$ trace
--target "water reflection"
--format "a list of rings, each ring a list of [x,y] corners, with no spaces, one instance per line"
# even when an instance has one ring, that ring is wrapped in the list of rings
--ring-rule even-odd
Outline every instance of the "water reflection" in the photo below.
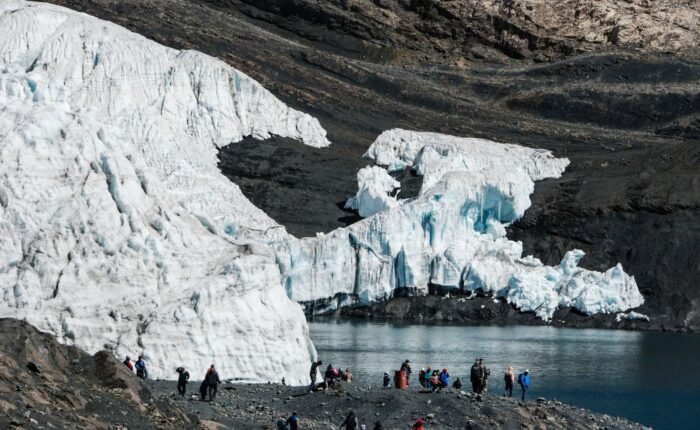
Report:
[[[698,369],[700,354],[700,336],[622,331],[559,329],[548,327],[524,327],[416,325],[328,319],[310,323],[311,335],[324,363],[352,369],[356,382],[380,385],[382,373],[397,370],[403,360],[410,359],[416,376],[421,367],[449,368],[453,380],[458,376],[468,385],[468,371],[475,358],[483,357],[492,372],[490,387],[492,393],[502,394],[502,373],[509,366],[514,366],[516,374],[528,367],[534,380],[530,395],[553,398],[602,412],[627,417],[658,428],[677,428],[689,425],[693,428],[700,420],[700,373]]]

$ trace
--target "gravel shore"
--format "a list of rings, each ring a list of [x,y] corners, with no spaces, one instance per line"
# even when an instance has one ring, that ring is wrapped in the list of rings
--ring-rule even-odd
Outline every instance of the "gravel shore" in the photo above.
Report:
[[[425,418],[427,429],[643,429],[647,427],[622,419],[594,413],[553,400],[535,399],[526,402],[487,394],[479,401],[469,392],[452,389],[446,389],[438,393],[432,393],[415,387],[405,390],[344,383],[328,390],[310,393],[303,387],[293,387],[276,384],[251,385],[243,384],[223,384],[214,402],[201,402],[196,395],[199,381],[189,383],[187,395],[183,398],[176,395],[175,382],[155,381],[148,384],[156,398],[174,400],[187,414],[196,415],[207,428],[264,429],[274,429],[276,420],[296,410],[301,420],[301,429],[338,429],[349,409],[353,409],[363,425],[372,430],[376,421],[380,421],[386,429],[409,429],[417,417]]]

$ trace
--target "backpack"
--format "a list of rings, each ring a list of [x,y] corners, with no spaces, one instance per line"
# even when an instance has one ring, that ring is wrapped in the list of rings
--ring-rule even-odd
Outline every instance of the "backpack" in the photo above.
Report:
[[[522,378],[523,376],[522,372],[520,375],[519,373],[517,380],[518,384],[522,384],[521,385],[523,384]]]

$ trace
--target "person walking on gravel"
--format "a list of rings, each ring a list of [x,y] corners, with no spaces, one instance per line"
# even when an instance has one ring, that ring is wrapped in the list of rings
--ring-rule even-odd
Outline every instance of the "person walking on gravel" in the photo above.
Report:
[[[507,394],[508,397],[512,397],[512,393],[514,385],[515,379],[515,377],[514,372],[512,367],[508,367],[508,368],[504,375],[505,389],[504,398]]]
[[[298,430],[300,429],[299,424],[299,418],[297,412],[292,412],[292,415],[288,418],[287,423],[289,426],[290,430]]]
[[[318,359],[318,361],[312,363],[310,371],[310,376],[311,382],[310,387],[310,391],[314,391],[316,386],[316,381],[318,372],[318,368],[322,365],[322,361]]]
[[[344,427],[348,430],[359,430],[359,421],[355,415],[354,410],[350,409],[345,419],[341,425],[340,424],[340,428]]]
[[[525,401],[526,392],[530,385],[531,380],[530,382],[529,370],[527,368],[525,371],[518,376],[518,384],[520,385],[522,392],[522,398],[521,396],[522,401]]]
[[[178,378],[177,389],[180,396],[184,396],[186,391],[186,386],[189,380],[190,376],[189,372],[183,367],[180,367],[175,370],[179,374]]]
[[[218,373],[215,369],[215,366],[212,364],[210,368],[209,368],[205,377],[206,382],[208,387],[209,401],[214,401],[218,390],[218,386],[221,382]]]

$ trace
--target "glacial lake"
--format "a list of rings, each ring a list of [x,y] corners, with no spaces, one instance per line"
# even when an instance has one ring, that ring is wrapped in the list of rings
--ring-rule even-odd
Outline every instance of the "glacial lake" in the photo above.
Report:
[[[468,371],[475,358],[483,357],[491,373],[488,392],[492,395],[503,395],[503,371],[512,365],[517,373],[527,368],[531,371],[532,385],[528,393],[528,401],[540,397],[553,399],[602,413],[624,417],[658,429],[700,428],[700,336],[668,333],[516,326],[471,326],[386,323],[323,318],[309,322],[311,337],[325,366],[331,362],[335,367],[351,368],[356,383],[380,385],[384,372],[393,373],[406,358],[411,361],[413,372],[411,384],[415,385],[420,367],[449,368],[451,384],[458,376],[470,391]],[[513,397],[521,393],[516,383]]]

